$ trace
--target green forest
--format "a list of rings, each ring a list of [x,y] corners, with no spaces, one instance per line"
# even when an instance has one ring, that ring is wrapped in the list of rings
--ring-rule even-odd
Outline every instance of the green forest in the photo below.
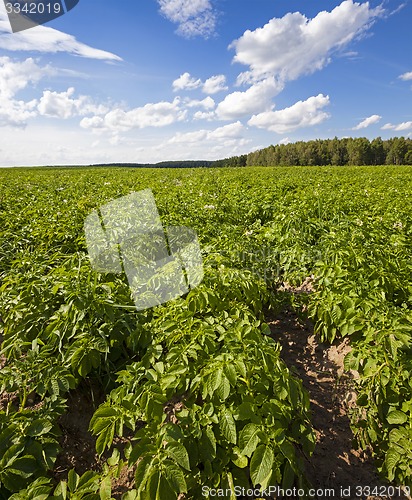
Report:
[[[372,140],[365,138],[347,138],[339,139],[335,137],[334,139],[318,139],[305,142],[301,141],[287,144],[272,145],[268,147],[248,154],[225,159],[214,162],[214,166],[306,166],[315,165],[319,166],[330,165],[342,166],[347,165],[412,165],[412,138],[399,137],[383,140],[379,137]]]

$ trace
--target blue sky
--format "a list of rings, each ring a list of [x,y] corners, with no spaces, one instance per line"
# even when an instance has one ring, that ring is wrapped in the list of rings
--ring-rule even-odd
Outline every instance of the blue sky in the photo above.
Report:
[[[215,0],[81,0],[73,10],[48,24],[13,34],[2,3],[0,7],[0,165],[84,164],[118,162],[152,162],[182,159],[216,159],[245,153],[273,144],[320,138],[356,136],[377,137],[412,136],[412,60],[410,23],[412,19],[412,2],[399,0],[360,2],[351,1]]]

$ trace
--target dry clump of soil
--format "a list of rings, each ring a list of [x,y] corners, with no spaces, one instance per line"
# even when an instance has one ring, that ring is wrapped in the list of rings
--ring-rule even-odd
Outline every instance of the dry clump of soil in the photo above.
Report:
[[[357,400],[353,380],[359,375],[354,371],[345,373],[343,362],[346,355],[351,349],[347,339],[331,346],[319,343],[313,334],[313,328],[309,322],[304,323],[292,312],[287,310],[268,323],[271,328],[273,338],[282,345],[281,356],[290,369],[298,375],[310,396],[312,422],[316,435],[316,447],[313,455],[306,463],[307,476],[313,487],[319,489],[333,488],[337,494],[334,498],[338,498],[341,487],[346,488],[350,487],[353,493],[357,486],[383,487],[388,485],[378,478],[372,459],[367,453],[357,448],[354,444],[348,413]],[[364,496],[368,500],[396,498],[401,497]],[[350,498],[361,498],[352,495]]]
[[[279,286],[278,291],[283,292],[297,294],[301,294],[305,293],[306,294],[311,293],[315,291],[314,287],[315,275],[307,276],[304,281],[298,286],[291,286],[288,282],[284,282]]]
[[[179,412],[183,409],[184,405],[182,401],[182,396],[175,396],[169,401],[164,405],[164,411],[166,414],[166,418],[165,422],[167,423],[170,422],[174,424],[178,424],[180,422],[179,421],[176,415]]]
[[[9,393],[5,391],[0,394],[0,411],[4,411],[8,407],[10,403],[15,406],[18,406],[18,403],[19,399],[17,391]]]
[[[6,365],[7,361],[6,356],[5,358],[4,354],[0,354],[0,370]],[[1,338],[0,337],[0,346],[2,342]]]
[[[123,494],[134,489],[135,485],[135,477],[136,467],[130,467],[124,466],[121,471],[118,478],[112,478],[112,497],[116,499],[120,499]]]

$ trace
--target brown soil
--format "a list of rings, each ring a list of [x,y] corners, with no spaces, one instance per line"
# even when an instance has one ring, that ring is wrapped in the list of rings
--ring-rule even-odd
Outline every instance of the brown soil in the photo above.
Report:
[[[88,470],[100,471],[102,466],[102,462],[97,455],[95,449],[96,438],[91,433],[88,429],[91,417],[96,409],[104,400],[104,393],[92,386],[87,387],[86,383],[68,394],[67,405],[67,410],[65,414],[61,416],[58,422],[62,432],[62,436],[60,440],[61,452],[57,458],[53,474],[56,480],[67,480],[67,475],[69,470],[74,468],[77,474],[81,475]]]
[[[106,398],[104,391],[95,384],[84,384],[69,393],[67,403],[68,407],[66,412],[58,421],[63,435],[60,440],[61,451],[57,458],[53,472],[53,477],[58,481],[67,479],[69,470],[73,469],[80,475],[89,470],[101,472],[104,464],[112,452],[105,453],[100,459],[95,451],[96,439],[89,430],[89,423],[96,409]],[[124,466],[121,470],[118,478],[112,479],[112,497],[119,500],[122,494],[132,489],[134,485],[134,469]],[[121,457],[125,458],[122,452],[127,441],[126,438],[115,438],[114,443],[121,453]]]
[[[16,406],[17,408],[19,399],[18,397],[18,393],[16,392],[8,393],[5,391],[0,394],[0,410],[4,412],[10,403],[15,406]]]
[[[307,475],[314,488],[324,490],[332,487],[336,493],[335,498],[365,499],[372,500],[384,498],[408,498],[404,496],[355,496],[357,486],[384,487],[388,485],[377,477],[373,461],[369,455],[355,446],[348,416],[349,409],[356,401],[353,379],[357,377],[357,372],[345,373],[343,363],[345,355],[351,350],[347,340],[331,346],[318,343],[313,334],[313,329],[309,322],[303,323],[297,318],[296,314],[286,310],[275,319],[269,322],[273,336],[282,346],[281,356],[290,369],[298,375],[310,396],[312,420],[317,439],[316,448],[312,457],[306,463]],[[341,487],[351,489],[351,496],[341,496]]]

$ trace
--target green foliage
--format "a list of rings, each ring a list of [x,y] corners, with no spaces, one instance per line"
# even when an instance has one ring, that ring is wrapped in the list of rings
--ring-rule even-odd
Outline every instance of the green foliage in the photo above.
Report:
[[[91,428],[97,436],[97,451],[101,454],[111,445],[115,435],[122,435],[125,426],[131,430],[143,426],[135,435],[135,443],[129,458],[129,465],[137,463],[136,484],[140,485],[136,498],[167,498],[187,491],[191,498],[197,498],[204,484],[223,485],[230,475],[241,478],[247,484],[280,484],[285,467],[289,464],[303,485],[302,450],[309,455],[313,450],[314,440],[308,420],[309,402],[299,381],[292,377],[279,357],[279,348],[270,338],[262,336],[262,325],[248,309],[230,307],[233,301],[231,290],[214,281],[217,291],[206,291],[204,284],[189,294],[184,301],[156,311],[150,325],[153,338],[141,360],[130,365],[120,372],[118,379],[119,386],[112,391],[107,401],[96,412],[90,423]],[[256,450],[259,443],[264,447],[266,468],[257,467],[261,449]],[[247,443],[247,436],[252,424],[257,429]],[[198,297],[209,299],[198,303]]]
[[[0,412],[0,486],[11,492],[19,491],[23,487],[53,467],[59,450],[58,440],[59,430],[55,422],[56,418],[63,413],[64,408],[61,401],[55,397],[44,399],[42,407],[36,410],[25,409],[15,412],[11,407],[7,408],[7,412]]]
[[[90,471],[85,472],[81,477],[74,470],[70,470],[68,474],[68,481],[60,481],[58,485],[54,488],[49,478],[41,477],[32,482],[28,488],[21,490],[10,497],[10,500],[44,500],[48,499],[53,500],[111,500],[111,491],[107,486],[107,481],[101,479],[100,475],[96,472]]]

